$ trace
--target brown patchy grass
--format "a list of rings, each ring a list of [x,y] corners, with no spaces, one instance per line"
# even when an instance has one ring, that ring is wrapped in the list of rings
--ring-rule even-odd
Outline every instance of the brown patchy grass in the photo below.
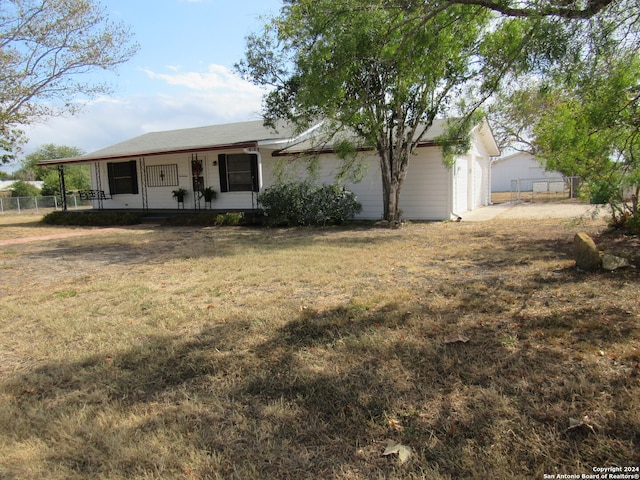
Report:
[[[135,229],[0,248],[0,478],[203,479],[305,478],[372,479],[543,478],[543,473],[591,474],[593,467],[640,465],[640,305],[638,269],[583,274],[574,270],[570,244],[577,229],[597,235],[605,228],[600,220],[412,224],[398,231],[363,227],[314,229],[179,228]],[[601,242],[631,254],[633,263],[640,267],[636,240],[602,235]],[[412,448],[410,459],[402,465],[396,456],[382,456],[389,439]],[[446,343],[451,335],[466,335],[468,342]],[[16,235],[18,226],[4,225],[2,235]]]

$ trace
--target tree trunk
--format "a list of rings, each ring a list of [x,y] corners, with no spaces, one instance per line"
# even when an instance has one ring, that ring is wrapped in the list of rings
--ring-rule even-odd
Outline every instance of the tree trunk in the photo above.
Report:
[[[401,218],[399,204],[400,186],[397,180],[391,179],[387,183],[383,176],[384,208],[384,219],[392,223],[400,222]]]
[[[383,192],[384,219],[392,223],[396,223],[401,221],[400,206],[399,202],[401,189],[405,178],[408,164],[408,155],[403,155],[404,158],[394,158],[392,151],[379,151]]]

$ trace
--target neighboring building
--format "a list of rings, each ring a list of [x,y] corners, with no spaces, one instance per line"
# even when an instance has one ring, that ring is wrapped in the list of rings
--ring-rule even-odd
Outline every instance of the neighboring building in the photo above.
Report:
[[[518,191],[515,187],[519,183],[519,191],[533,191],[533,182],[537,180],[562,181],[563,175],[559,172],[552,171],[550,172],[546,171],[544,167],[533,155],[523,152],[517,152],[510,155],[492,160],[491,166],[491,192],[503,192]]]
[[[255,195],[277,182],[276,173],[282,163],[309,152],[314,136],[313,130],[295,138],[287,127],[276,131],[264,127],[262,120],[240,123],[149,133],[81,157],[44,161],[40,165],[85,163],[91,165],[92,197],[95,208],[136,210],[199,209],[211,208],[217,211],[246,211],[258,208]],[[453,168],[449,169],[443,164],[440,148],[435,146],[434,140],[442,131],[444,122],[435,122],[410,161],[408,174],[401,192],[400,206],[404,218],[419,220],[446,220],[490,202],[490,160],[500,153],[488,124],[484,121],[472,130],[472,146],[467,154],[457,157]],[[372,152],[365,157],[366,173],[359,183],[345,183],[357,196],[363,207],[358,219],[380,219],[383,215],[382,187],[378,156]],[[341,163],[329,145],[315,153],[319,161],[318,183],[332,183]],[[219,192],[212,204],[205,203],[200,192],[208,186]],[[186,189],[187,195],[183,204],[179,204],[171,194],[178,188]]]
[[[0,196],[6,197],[10,197],[12,194],[12,189],[13,185],[17,180],[0,180]],[[40,181],[26,181],[25,183],[32,185],[41,190],[44,182]]]

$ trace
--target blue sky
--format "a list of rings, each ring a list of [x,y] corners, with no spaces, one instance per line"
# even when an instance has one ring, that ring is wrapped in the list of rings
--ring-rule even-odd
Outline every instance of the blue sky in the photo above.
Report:
[[[98,80],[108,82],[114,89],[113,95],[92,99],[79,115],[48,119],[45,123],[27,127],[26,132],[30,139],[24,153],[30,153],[41,145],[49,143],[79,147],[88,153],[147,132],[258,119],[263,91],[239,78],[233,73],[233,65],[243,58],[246,35],[259,31],[263,21],[260,16],[278,14],[283,0],[156,0],[149,2],[142,0],[101,0],[102,4],[112,18],[121,20],[130,26],[140,47],[138,54],[129,62],[119,67],[116,73],[101,72],[94,77]]]

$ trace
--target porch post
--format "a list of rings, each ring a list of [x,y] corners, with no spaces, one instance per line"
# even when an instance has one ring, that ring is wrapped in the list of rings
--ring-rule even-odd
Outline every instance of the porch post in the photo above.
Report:
[[[62,202],[62,209],[63,211],[67,211],[67,204],[66,189],[64,171],[64,165],[60,164],[58,167],[59,176],[60,182],[61,198]]]

